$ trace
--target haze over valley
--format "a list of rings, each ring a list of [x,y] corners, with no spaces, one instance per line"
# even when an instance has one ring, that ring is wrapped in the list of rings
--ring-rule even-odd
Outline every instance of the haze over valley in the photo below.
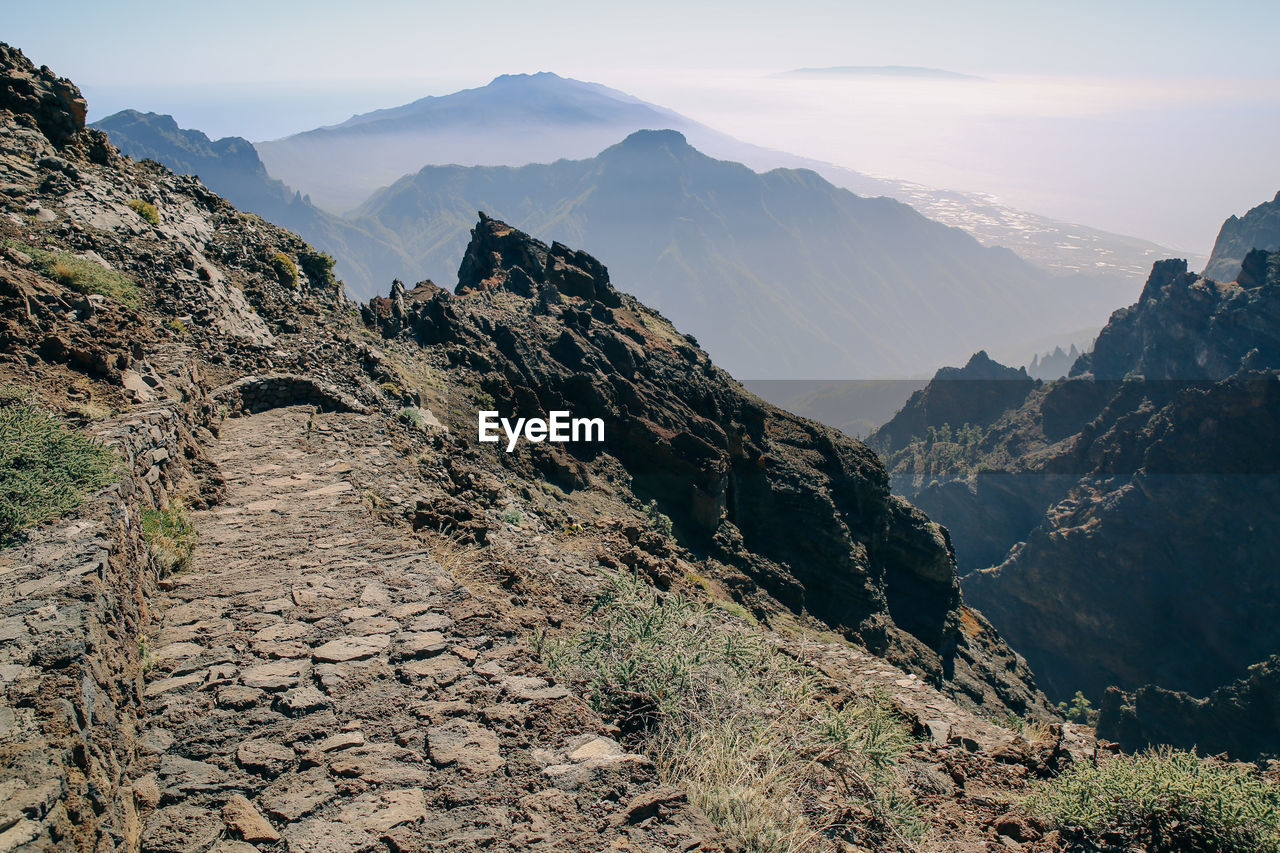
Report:
[[[1085,327],[1099,328],[1114,308],[1133,296],[1150,261],[1172,251],[1131,238],[1051,221],[972,194],[933,191],[908,182],[879,180],[853,171],[741,142],[672,112],[604,87],[542,73],[504,76],[481,88],[383,110],[257,147],[266,160],[260,163],[245,140],[211,141],[197,130],[184,131],[169,117],[125,111],[99,123],[125,151],[197,175],[250,210],[288,224],[332,253],[351,293],[361,297],[387,291],[391,279],[448,281],[459,262],[473,211],[482,209],[547,238],[583,244],[610,260],[616,279],[690,328],[735,374],[752,378],[858,378],[928,375],[936,365],[986,345],[1031,360],[1038,342]],[[429,166],[376,188],[420,160],[425,151],[445,161],[491,160],[518,165],[540,156],[556,164],[513,167]],[[970,241],[932,227],[886,200],[861,200],[838,186],[866,195],[891,195],[970,233]],[[706,155],[698,146],[764,170],[781,166],[804,171],[756,173]],[[617,137],[598,157],[582,157],[594,145]],[[681,128],[678,134],[636,130],[649,125]],[[342,216],[334,212],[367,195],[367,200]]]

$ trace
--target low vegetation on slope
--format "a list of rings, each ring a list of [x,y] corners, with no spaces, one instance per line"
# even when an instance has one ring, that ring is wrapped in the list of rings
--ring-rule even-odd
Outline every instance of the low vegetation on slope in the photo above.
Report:
[[[896,771],[897,763],[913,742],[904,721],[880,697],[838,704],[809,666],[781,652],[756,629],[674,594],[664,596],[641,580],[619,575],[599,599],[580,630],[566,636],[542,641],[541,653],[552,670],[584,686],[597,710],[616,719],[657,763],[669,781],[681,785],[719,827],[742,840],[749,851],[781,853],[828,849],[832,839],[908,848],[923,835],[925,825]]]
[[[66,513],[81,504],[86,492],[111,482],[118,459],[113,452],[67,426],[54,416],[37,406],[11,397],[0,401],[0,546],[8,544],[19,530]]]
[[[62,284],[82,293],[106,296],[131,307],[138,307],[140,303],[139,289],[132,278],[115,270],[109,269],[87,258],[64,252],[49,251],[27,245],[18,241],[3,241],[3,247],[11,248],[29,256],[41,272]]]
[[[1033,808],[1053,817],[1061,826],[1078,829],[1091,838],[1109,844],[1141,845],[1141,849],[1156,851],[1213,851],[1217,853],[1275,853],[1280,850],[1280,787],[1262,778],[1248,765],[1223,764],[1191,753],[1166,749],[1075,764],[1042,789],[1030,802]]]

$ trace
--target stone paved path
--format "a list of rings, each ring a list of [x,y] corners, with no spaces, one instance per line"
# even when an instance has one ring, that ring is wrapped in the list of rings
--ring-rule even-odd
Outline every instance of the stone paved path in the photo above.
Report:
[[[200,538],[190,567],[154,605],[162,627],[150,642],[154,662],[146,684],[149,726],[140,740],[151,771],[134,783],[146,851],[239,851],[485,850],[723,849],[711,828],[672,790],[659,787],[648,761],[623,751],[585,704],[549,680],[521,641],[523,633],[458,584],[410,531],[376,522],[350,480],[405,466],[370,417],[311,413],[294,407],[227,421],[214,455],[227,481],[227,500],[194,516]]]

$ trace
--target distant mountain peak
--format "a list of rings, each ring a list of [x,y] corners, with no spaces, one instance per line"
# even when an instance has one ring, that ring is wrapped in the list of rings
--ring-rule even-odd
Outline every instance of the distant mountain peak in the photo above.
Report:
[[[972,355],[963,368],[942,367],[935,374],[935,380],[951,381],[956,380],[980,380],[984,381],[1003,380],[1027,380],[1028,376],[1024,369],[1006,366],[992,359],[985,350],[980,350]]]
[[[670,129],[647,129],[636,131],[630,134],[618,144],[615,148],[630,150],[637,150],[661,148],[667,148],[673,150],[681,150],[696,151],[689,143],[683,133]]]
[[[93,126],[111,133],[121,134],[142,129],[146,132],[183,138],[199,143],[210,144],[215,141],[198,129],[182,129],[172,115],[152,112],[144,112],[132,109],[125,109],[94,122]],[[248,142],[240,137],[225,137],[217,142]]]
[[[573,84],[583,82],[570,78],[566,78],[553,72],[544,71],[529,73],[511,73],[499,75],[490,82],[489,86],[509,84],[517,84],[532,81],[560,81]]]

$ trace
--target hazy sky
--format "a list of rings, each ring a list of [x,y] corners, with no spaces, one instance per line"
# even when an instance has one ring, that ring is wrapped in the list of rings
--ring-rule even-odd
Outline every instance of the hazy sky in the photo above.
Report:
[[[854,2],[831,0],[630,3],[489,0],[482,5],[453,2],[185,2],[83,3],[0,0],[1,37],[83,87],[94,119],[125,107],[166,112],[210,134],[270,138],[427,95],[483,84],[497,74],[545,70],[615,86],[745,139],[831,161],[870,173],[995,194],[1015,206],[1206,252],[1221,219],[1275,195],[1280,176],[1280,55],[1273,42],[1280,25],[1280,2],[997,2]],[[930,66],[989,77],[988,82],[864,83],[780,80],[767,75],[799,66],[890,65]]]

